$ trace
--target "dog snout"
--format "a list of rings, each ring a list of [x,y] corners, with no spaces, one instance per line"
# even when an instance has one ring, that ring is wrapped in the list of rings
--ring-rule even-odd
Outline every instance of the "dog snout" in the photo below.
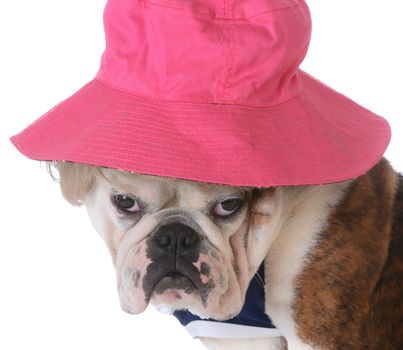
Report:
[[[157,246],[165,251],[166,253],[176,255],[184,255],[198,248],[200,241],[200,237],[198,233],[190,227],[186,225],[179,223],[174,223],[172,224],[164,225],[158,228],[158,229],[154,234],[154,241]]]

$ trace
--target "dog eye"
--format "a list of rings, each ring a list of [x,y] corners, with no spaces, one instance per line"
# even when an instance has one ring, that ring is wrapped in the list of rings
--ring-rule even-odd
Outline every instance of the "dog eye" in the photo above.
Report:
[[[131,213],[140,211],[140,209],[137,201],[134,199],[128,196],[124,195],[114,195],[114,200],[118,208]]]
[[[235,198],[231,198],[218,203],[216,205],[214,208],[214,215],[222,217],[227,217],[233,214],[240,208],[242,201],[241,199]]]

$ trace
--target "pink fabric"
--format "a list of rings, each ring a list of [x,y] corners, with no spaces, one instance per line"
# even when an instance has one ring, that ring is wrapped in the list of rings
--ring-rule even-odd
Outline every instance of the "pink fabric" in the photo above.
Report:
[[[310,37],[311,26],[309,12],[303,1],[275,1],[262,8],[254,8],[255,1],[239,1],[234,3],[232,11],[237,11],[238,15],[233,15],[228,8],[226,14],[220,7],[220,1],[208,1],[203,11],[198,12],[196,6],[191,10],[172,10],[159,6],[159,2],[168,5],[169,1],[151,1],[111,0],[107,5],[105,11],[105,27],[107,46],[97,78],[111,86],[141,96],[158,99],[214,103],[235,103],[244,105],[265,106],[280,103],[296,95],[301,89],[295,73],[306,54]],[[173,6],[183,7],[193,2],[187,1],[175,1]],[[241,17],[246,12],[249,18]]]
[[[390,140],[390,130],[386,121],[299,70],[299,66],[306,54],[311,32],[311,22],[308,8],[303,0],[154,0],[150,1],[109,0],[105,10],[106,47],[97,77],[76,93],[12,139],[17,148],[30,158],[41,160],[64,160],[116,168],[127,171],[231,185],[260,186],[319,184],[342,181],[362,175],[380,160]]]

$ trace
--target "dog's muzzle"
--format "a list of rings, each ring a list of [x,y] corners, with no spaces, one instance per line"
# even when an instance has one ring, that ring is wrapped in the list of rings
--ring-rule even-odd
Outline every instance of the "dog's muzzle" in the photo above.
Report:
[[[213,227],[208,227],[208,221],[182,210],[170,209],[146,218],[141,222],[125,237],[118,254],[117,265],[119,294],[123,310],[132,313],[141,313],[151,301],[155,306],[168,307],[172,310],[179,309],[191,309],[200,314],[213,313],[220,305],[221,296],[228,291],[230,280],[229,271],[230,262],[224,260],[219,251],[211,241],[208,235],[219,234],[219,232],[212,231]],[[146,231],[148,226],[149,233],[138,239],[141,232]]]
[[[188,294],[202,287],[200,284],[200,273],[195,266],[194,263],[198,261],[200,253],[201,235],[191,227],[182,223],[175,222],[159,226],[150,236],[147,243],[147,255],[151,262],[147,268],[146,274],[144,278],[143,286],[146,296],[150,296],[154,292],[158,294],[162,294],[169,289],[183,290]]]

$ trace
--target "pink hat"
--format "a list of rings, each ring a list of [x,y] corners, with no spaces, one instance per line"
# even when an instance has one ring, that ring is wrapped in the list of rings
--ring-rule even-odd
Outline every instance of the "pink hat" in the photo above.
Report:
[[[299,185],[331,183],[358,177],[375,165],[381,158],[390,140],[390,128],[386,121],[298,69],[304,58],[310,41],[311,23],[309,10],[304,0],[108,0],[105,11],[106,47],[97,76],[75,94],[58,105],[11,140],[27,157],[38,160],[63,160],[113,168],[133,172],[223,184],[265,187],[283,185]]]

